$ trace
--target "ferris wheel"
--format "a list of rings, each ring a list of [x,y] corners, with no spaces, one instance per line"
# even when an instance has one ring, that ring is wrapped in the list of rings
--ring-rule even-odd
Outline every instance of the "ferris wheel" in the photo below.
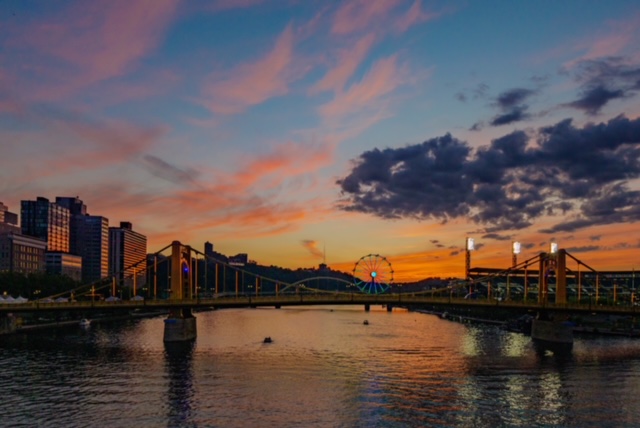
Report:
[[[354,285],[364,293],[373,294],[379,294],[387,291],[393,281],[393,270],[389,261],[384,257],[377,254],[370,254],[361,258],[355,264],[353,271],[353,275]]]

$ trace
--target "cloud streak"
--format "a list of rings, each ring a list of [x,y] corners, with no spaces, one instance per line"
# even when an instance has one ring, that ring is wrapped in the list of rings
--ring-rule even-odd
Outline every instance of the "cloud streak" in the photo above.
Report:
[[[81,88],[125,73],[135,66],[136,62],[156,48],[167,26],[174,16],[178,4],[177,0],[144,0],[136,2],[113,1],[76,2],[67,8],[49,16],[44,20],[29,22],[23,26],[11,29],[12,37],[7,44],[12,53],[23,58],[20,68],[14,68],[10,71],[19,78],[26,98],[36,100],[51,100],[67,96]],[[42,67],[42,58],[49,59],[46,67]],[[27,85],[25,79],[31,80],[31,85]]]
[[[273,97],[284,95],[289,91],[289,83],[293,76],[291,67],[294,59],[293,46],[293,29],[289,25],[280,35],[273,49],[258,61],[241,65],[224,74],[216,73],[211,74],[203,88],[204,96],[202,102],[211,112],[224,115],[241,113],[250,107],[261,103]]]

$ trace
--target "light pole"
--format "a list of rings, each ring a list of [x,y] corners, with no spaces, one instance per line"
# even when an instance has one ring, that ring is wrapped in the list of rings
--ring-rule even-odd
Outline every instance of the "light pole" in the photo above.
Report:
[[[512,267],[515,267],[517,264],[517,258],[521,251],[521,243],[517,241],[513,241],[515,242],[512,242]]]
[[[521,246],[520,242],[516,241],[512,241],[512,268],[515,268],[517,265],[517,258],[521,251]],[[507,281],[506,300],[510,300],[510,273],[508,273],[507,277]]]
[[[465,280],[469,280],[470,278],[471,253],[475,248],[474,238],[467,237],[465,245]],[[469,284],[469,293],[471,293],[471,284]]]

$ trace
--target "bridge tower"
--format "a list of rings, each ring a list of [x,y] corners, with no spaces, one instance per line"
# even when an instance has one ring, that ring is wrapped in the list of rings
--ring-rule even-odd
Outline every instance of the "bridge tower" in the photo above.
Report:
[[[573,348],[573,327],[566,323],[566,315],[550,310],[543,309],[539,311],[532,323],[531,337],[537,349],[541,350],[550,349],[554,352],[567,353]],[[540,253],[539,259],[538,302],[543,305],[547,302],[548,294],[548,282],[552,272],[554,272],[556,281],[555,304],[567,304],[566,263],[566,250],[562,249],[556,250],[549,253]]]
[[[172,251],[170,260],[171,272],[171,293],[170,300],[176,301],[176,306],[170,309],[169,317],[165,319],[164,342],[176,342],[193,340],[197,337],[196,320],[189,308],[180,307],[180,300],[193,298],[193,276],[191,271],[192,263],[191,248],[188,246],[184,246],[178,241],[173,241],[171,245]]]
[[[538,303],[546,303],[548,295],[548,280],[552,270],[555,274],[556,281],[555,304],[563,304],[567,303],[566,259],[566,249],[560,249],[556,252],[552,253],[540,253],[539,260]]]

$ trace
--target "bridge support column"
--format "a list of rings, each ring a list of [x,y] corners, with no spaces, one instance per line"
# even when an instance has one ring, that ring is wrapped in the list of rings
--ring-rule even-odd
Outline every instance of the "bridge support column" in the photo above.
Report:
[[[532,322],[531,338],[537,350],[540,351],[550,350],[555,354],[565,354],[571,352],[573,345],[573,324],[567,321],[566,316],[558,313],[551,314],[541,310],[538,315]]]
[[[567,292],[566,269],[566,250],[560,249],[557,254],[556,275],[556,291],[555,304],[567,304]]]
[[[393,307],[394,306],[389,304],[386,306],[387,312],[392,312]]]
[[[0,315],[0,335],[13,333],[15,332],[17,327],[16,326],[15,318],[12,316],[7,316],[5,313],[4,315]]]
[[[364,307],[365,312],[369,312],[370,310],[370,306],[369,304],[365,304]]]
[[[165,319],[164,338],[164,342],[181,342],[193,340],[197,337],[196,318],[194,317],[189,309],[175,309],[170,311],[169,317]]]
[[[183,246],[179,241],[172,241],[171,270],[171,300],[175,300],[180,301],[184,299],[192,298],[194,293],[193,286],[193,276],[191,272],[192,265],[191,248],[187,246]],[[197,336],[196,319],[188,308],[176,308],[171,309],[168,317],[165,321],[164,338],[164,342],[176,342],[194,340]]]

